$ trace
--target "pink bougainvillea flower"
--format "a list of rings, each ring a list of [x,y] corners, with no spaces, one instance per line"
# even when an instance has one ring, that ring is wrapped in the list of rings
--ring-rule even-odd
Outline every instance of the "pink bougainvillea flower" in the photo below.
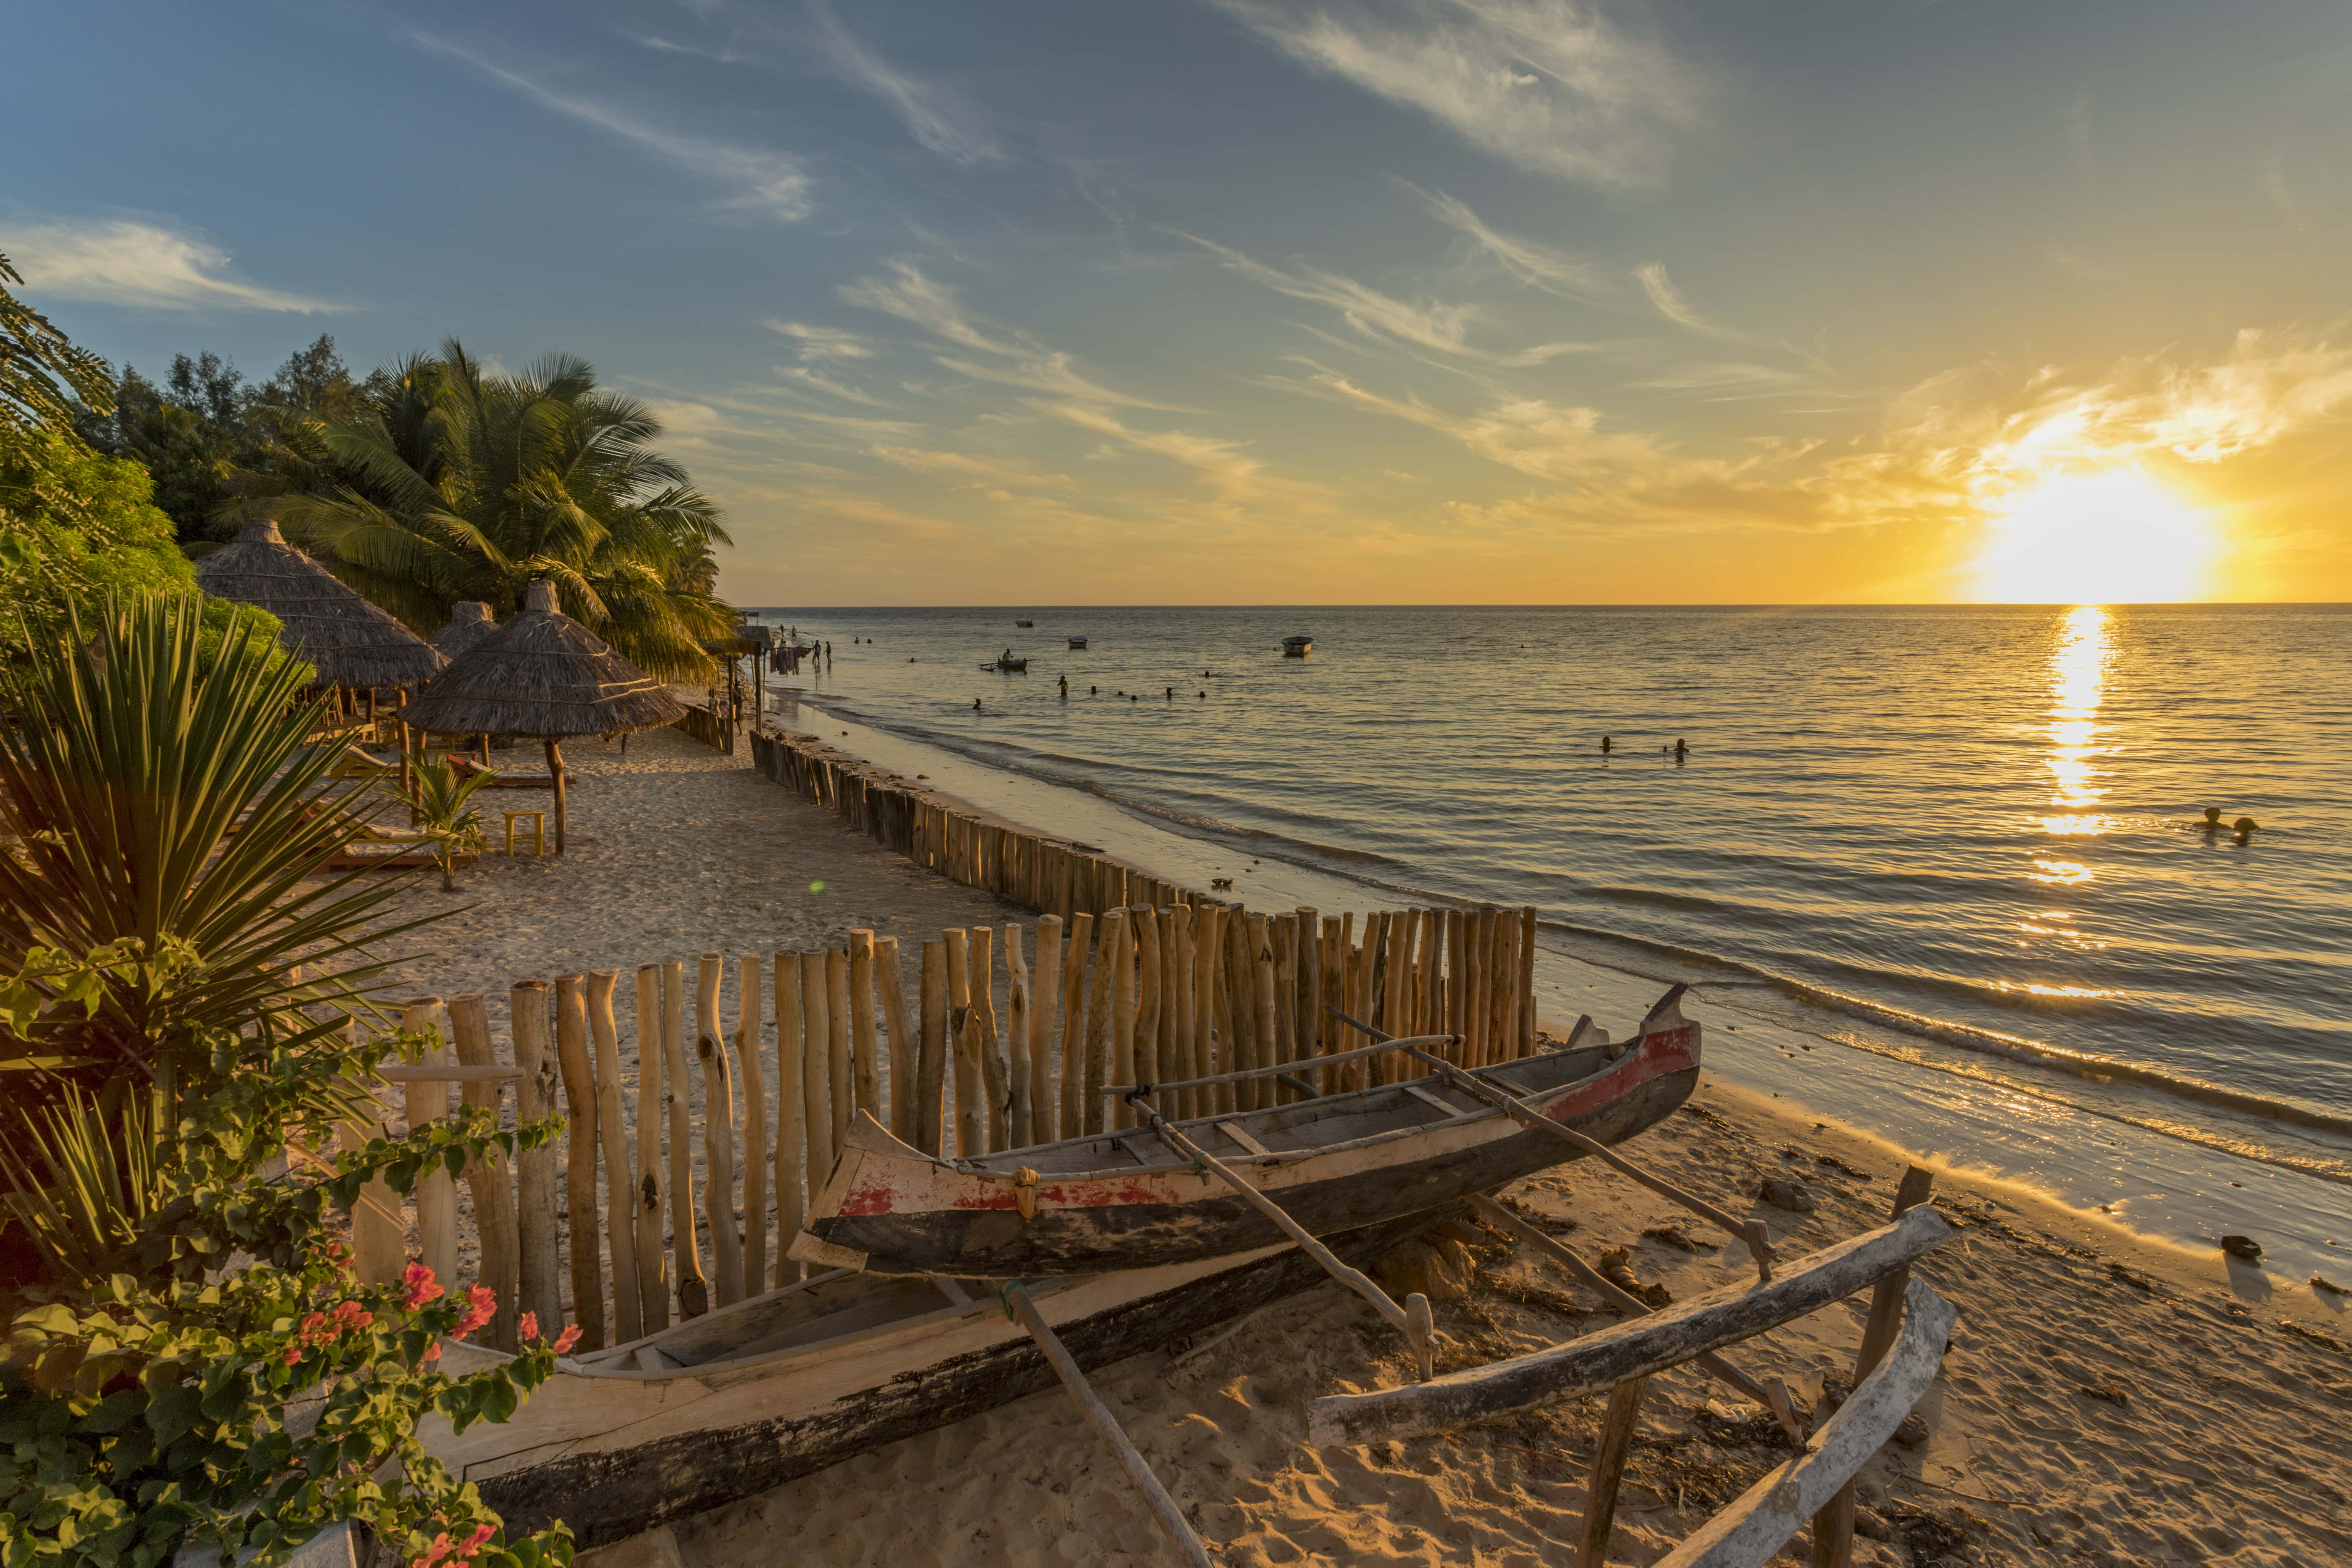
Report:
[[[553,1348],[558,1354],[567,1352],[578,1342],[583,1331],[578,1324],[565,1326],[554,1342]]]
[[[440,1342],[436,1340],[429,1343],[425,1352],[423,1359],[427,1363],[436,1362],[440,1358],[442,1353]]]
[[[446,1291],[437,1282],[433,1269],[420,1262],[411,1262],[403,1272],[403,1284],[407,1288],[404,1304],[406,1309],[413,1311],[443,1295]]]
[[[539,1326],[535,1312],[526,1310],[520,1317],[519,1327],[520,1335],[522,1342],[527,1343],[538,1340],[540,1336]]]
[[[469,1304],[466,1314],[452,1333],[452,1337],[462,1339],[491,1320],[496,1310],[495,1292],[488,1286],[478,1283],[468,1288],[467,1297]]]

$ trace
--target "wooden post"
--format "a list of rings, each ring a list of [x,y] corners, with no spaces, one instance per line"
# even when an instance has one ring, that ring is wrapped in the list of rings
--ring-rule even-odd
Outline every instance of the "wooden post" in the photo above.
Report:
[[[1419,963],[1419,1008],[1413,1032],[1420,1034],[1444,1033],[1444,939],[1446,927],[1444,910],[1433,908],[1421,911],[1421,955]]]
[[[1386,991],[1383,1006],[1392,1022],[1385,1026],[1391,1034],[1402,1035],[1412,1032],[1413,971],[1418,921],[1413,910],[1394,913],[1390,925]],[[1420,1069],[1401,1054],[1378,1059],[1383,1062],[1386,1080],[1392,1083],[1419,1075]]]
[[[889,1058],[889,1118],[887,1123],[900,1139],[908,1139],[915,1095],[916,1042],[906,1024],[902,980],[898,962],[899,944],[897,937],[882,937],[877,942],[877,972]]]
[[[1874,1286],[1856,1359],[1853,1381],[1858,1389],[1893,1346],[1900,1331],[1910,1271],[1906,1266],[1881,1279]],[[1811,1557],[1815,1568],[1848,1568],[1852,1559],[1852,1543],[1855,1517],[1855,1496],[1853,1482],[1849,1479],[1813,1517]],[[1933,1173],[1922,1167],[1907,1165],[1894,1200],[1891,1215],[1899,1220],[1906,1212],[1927,1202],[1932,1192]]]
[[[1026,1286],[1015,1280],[1004,1294],[1008,1308],[1032,1337],[1091,1427],[1105,1441],[1169,1538],[1192,1568],[1213,1568],[1212,1561],[1181,1510],[1155,1477],[1109,1411],[1096,1395],[1079,1368],[1035,1306]]]
[[[1006,1037],[1000,1048],[1007,1062],[1009,1079],[1005,1147],[1026,1147],[1037,1141],[1032,1128],[1033,1117],[1029,1079],[1032,1003],[1029,969],[1023,952],[1022,930],[1017,922],[1009,922],[1003,928],[1005,958],[1008,973],[1008,1015]]]
[[[1537,1036],[1537,1009],[1533,986],[1538,924],[1538,911],[1536,906],[1523,906],[1520,911],[1518,965],[1517,1057],[1524,1058],[1535,1054]]]
[[[468,1161],[464,1173],[473,1203],[478,1245],[477,1279],[496,1293],[497,1313],[483,1331],[480,1343],[510,1353],[518,1348],[517,1329],[520,1308],[519,1239],[512,1177],[504,1152],[492,1149],[479,1161]],[[486,999],[478,993],[452,997],[446,1011],[458,1064],[468,1067],[497,1066],[490,1040]],[[465,1105],[488,1110],[496,1121],[503,1100],[503,1084],[492,1081],[462,1082],[459,1095]],[[541,1047],[544,1049],[546,996],[544,983],[536,983]]]
[[[1301,905],[1296,911],[1297,930],[1295,963],[1297,994],[1295,1008],[1297,1022],[1297,1054],[1301,1058],[1321,1054],[1324,1027],[1321,942],[1322,921],[1317,909]]]
[[[943,1124],[950,1018],[947,944],[943,938],[926,941],[922,943],[919,979],[919,1052],[909,1142],[926,1153],[939,1156],[944,1150]]]
[[[950,928],[943,932],[947,957],[948,1028],[953,1058],[953,1143],[957,1157],[971,1157],[984,1152],[984,1121],[978,1119],[981,1070],[973,1047],[973,1037],[966,1026],[971,1010],[971,932],[967,928]]]
[[[567,819],[567,801],[566,782],[559,741],[551,737],[544,740],[544,751],[551,783],[555,824],[555,848],[558,856],[564,855],[566,848]]]
[[[1163,905],[1158,916],[1160,975],[1155,1062],[1162,1078],[1177,1077],[1189,1069],[1189,1040],[1180,1026],[1181,1012],[1189,997],[1190,973],[1182,965],[1178,936],[1180,909],[1172,900]]]
[[[1239,906],[1220,910],[1213,1013],[1216,1041],[1216,1071],[1220,1075],[1242,1069],[1245,1054],[1239,1020],[1249,1016],[1247,969],[1241,957],[1245,945],[1243,934],[1244,911]],[[1237,1081],[1229,1079],[1209,1087],[1211,1112],[1227,1115],[1240,1109]]]
[[[761,1040],[760,962],[755,958],[739,956],[736,962],[738,994],[737,1023],[733,1039],[743,1108],[743,1288],[748,1295],[756,1295],[767,1288],[767,1243],[769,1133],[766,1089]],[[793,1233],[786,1233],[783,1242],[788,1246]]]
[[[1201,1076],[1196,1055],[1196,924],[1199,911],[1189,906],[1180,906],[1171,911],[1173,956],[1169,992],[1174,1016],[1172,1030],[1163,1056],[1163,1071],[1174,1078]],[[1185,1089],[1169,1102],[1181,1120],[1196,1114],[1197,1091]]]
[[[971,1030],[976,1045],[973,1054],[979,1065],[982,1096],[976,1122],[985,1138],[985,1151],[993,1152],[1007,1147],[1005,1120],[1010,1092],[1009,1075],[1000,1050],[1000,1036],[993,991],[993,928],[982,925],[970,928],[971,957],[974,991],[971,1012]]]
[[[685,984],[682,961],[673,960],[660,965],[660,1040],[664,1067],[668,1163],[669,1241],[673,1258],[675,1288],[681,1315],[688,1320],[702,1315],[709,1307],[709,1285],[701,1265],[691,1166],[691,1092],[687,1066]]]
[[[1120,1081],[1145,1082],[1165,1078],[1160,1068],[1159,1034],[1162,1010],[1161,940],[1163,919],[1159,910],[1146,906],[1136,910],[1132,918],[1138,954],[1138,976],[1133,1040],[1134,1079]]]
[[[1139,1005],[1135,926],[1137,918],[1135,911],[1122,908],[1112,912],[1118,928],[1112,948],[1111,1025],[1105,1072],[1118,1074],[1088,1081],[1088,1093],[1099,1100],[1101,1089],[1113,1081],[1133,1083]],[[1107,1108],[1107,1122],[1125,1129],[1137,1124],[1132,1107],[1120,1104]]]
[[[1082,1053],[1066,1062],[1066,1072],[1075,1071],[1079,1084],[1081,1133],[1091,1135],[1105,1131],[1108,1124],[1108,1109],[1097,1090],[1111,1080],[1107,1075],[1118,986],[1117,955],[1126,929],[1123,910],[1105,910],[1098,921]]]
[[[779,950],[772,956],[773,1011],[776,1022],[778,1077],[774,1175],[780,1243],[771,1288],[780,1289],[801,1279],[803,1265],[784,1255],[804,1225],[805,1215],[803,1184],[806,1154],[805,1100],[801,961],[797,955]]]
[[[731,1305],[745,1294],[740,1234],[736,1222],[734,1092],[732,1068],[724,1037],[719,999],[725,967],[721,954],[708,952],[698,957],[695,1051],[704,1090],[704,1214],[711,1247],[716,1306]]]
[[[831,1110],[833,1093],[827,1050],[830,1029],[824,953],[814,952],[797,954],[802,1016],[802,1100],[804,1127],[804,1170],[807,1201],[813,1203],[828,1177],[836,1153],[833,1139]]]
[[[1082,911],[1070,917],[1071,937],[1065,967],[1063,1020],[1058,1071],[1059,1137],[1066,1140],[1081,1136],[1085,1130],[1083,1091],[1088,969],[1095,917]]]
[[[509,988],[509,1015],[517,1078],[518,1121],[538,1121],[555,1113],[559,1092],[563,1092],[567,1123],[566,1188],[568,1228],[575,1237],[584,1237],[590,1259],[588,1300],[602,1341],[602,1303],[594,1265],[598,1227],[595,1217],[597,1133],[593,1084],[587,1060],[584,1000],[581,975],[566,974],[557,980],[557,1037],[552,1049],[548,1036],[548,991],[542,984],[527,980]],[[552,1341],[564,1321],[557,1229],[555,1149],[551,1143],[519,1153],[515,1160],[520,1306],[535,1316],[544,1336]],[[583,1082],[577,1093],[559,1090],[559,1054],[564,1080],[576,1069]],[[574,1310],[585,1339],[590,1327]]]
[[[417,1220],[420,1260],[446,1285],[455,1289],[457,1266],[457,1219],[455,1184],[446,1168],[434,1168],[418,1179],[414,1194]],[[404,1030],[432,1034],[434,1042],[422,1047],[416,1063],[427,1066],[446,1065],[446,1048],[439,1044],[438,1019],[444,1009],[440,997],[425,995],[404,1005],[400,1026]],[[411,1082],[405,1089],[406,1120],[413,1131],[447,1114],[449,1084],[446,1081]]]
[[[587,986],[587,1021],[593,1046],[597,1124],[605,1180],[605,1226],[610,1254],[614,1310],[611,1343],[627,1343],[643,1333],[635,1230],[635,1166],[631,1156],[620,1087],[621,1071],[613,994],[617,978],[615,970],[591,971]],[[581,1304],[586,1298],[576,1288],[582,1274],[583,1235],[576,1226],[572,1231],[575,1321],[584,1323]],[[593,1232],[585,1244],[586,1269],[591,1278],[590,1294],[601,1296],[600,1261]]]
[[[1057,1110],[1052,1078],[1052,1058],[1061,1001],[1064,922],[1058,916],[1047,914],[1037,923],[1035,987],[1026,1045],[1032,1142],[1054,1142],[1059,1137]]]
[[[1256,1059],[1251,1066],[1265,1068],[1284,1059],[1280,1054],[1276,969],[1269,921],[1264,914],[1247,915],[1248,945],[1253,961],[1253,999]],[[1276,1104],[1274,1079],[1263,1078],[1252,1081],[1254,1109]]]
[[[831,1094],[831,1155],[836,1162],[847,1136],[855,1091],[849,1062],[850,1010],[848,994],[848,964],[846,949],[829,949],[824,954],[827,1030],[825,1038]]]
[[[1194,963],[1192,979],[1194,1038],[1192,1044],[1192,1077],[1206,1077],[1223,1070],[1217,1061],[1215,1037],[1218,1026],[1224,921],[1229,911],[1213,905],[1195,908],[1192,938]],[[1222,1107],[1214,1086],[1205,1086],[1190,1093],[1189,1114],[1194,1117],[1210,1114]]]
[[[1608,1543],[1625,1465],[1636,1423],[1644,1380],[1636,1377],[1616,1384],[1611,1391],[1589,1479],[1580,1541],[1575,1568],[1605,1568]]]
[[[666,1114],[660,1026],[660,965],[645,963],[637,968],[635,991],[638,1084],[634,1117],[637,1173],[635,1206],[641,1332],[651,1335],[670,1324],[663,1135]]]
[[[1468,960],[1467,939],[1468,923],[1466,911],[1456,908],[1444,910],[1445,930],[1444,941],[1447,958],[1447,969],[1444,980],[1444,1027],[1435,1032],[1464,1036],[1462,1043],[1448,1048],[1448,1057],[1461,1067],[1474,1066],[1467,1054],[1467,1013],[1465,1002],[1467,987]]]
[[[1301,1055],[1297,1047],[1296,962],[1297,919],[1294,911],[1269,917],[1268,929],[1273,955],[1276,1006],[1274,1061],[1296,1060]],[[1267,1104],[1285,1103],[1280,1090],[1269,1086]]]
[[[1482,908],[1467,915],[1468,968],[1465,990],[1466,1026],[1465,1062],[1472,1068],[1486,1066],[1494,1059],[1488,1049],[1488,1025],[1492,1005],[1490,978],[1493,941],[1492,911]]]
[[[880,1047],[877,1032],[874,961],[875,935],[871,929],[858,928],[849,931],[847,951],[851,1069],[856,1106],[881,1121],[883,1109],[880,1095]]]
[[[393,1283],[401,1278],[406,1260],[404,1223],[399,1197],[379,1175],[363,1183],[350,1211],[355,1277],[363,1284]],[[383,1131],[380,1125],[354,1119],[337,1123],[336,1148],[344,1151],[362,1149]],[[347,1016],[341,1029],[346,1042],[357,1042],[360,1025]]]

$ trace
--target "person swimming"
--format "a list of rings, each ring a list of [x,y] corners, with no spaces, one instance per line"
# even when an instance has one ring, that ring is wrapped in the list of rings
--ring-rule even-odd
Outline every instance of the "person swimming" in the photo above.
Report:
[[[2242,847],[2249,844],[2252,834],[2259,829],[2259,824],[2250,816],[2241,816],[2231,825],[2234,843]]]
[[[1605,734],[1601,739],[1600,750],[1603,754],[1611,753],[1613,746],[1612,738]]]
[[[2209,834],[2220,830],[2222,826],[2221,819],[2222,808],[2209,805],[2203,809],[2203,826]]]

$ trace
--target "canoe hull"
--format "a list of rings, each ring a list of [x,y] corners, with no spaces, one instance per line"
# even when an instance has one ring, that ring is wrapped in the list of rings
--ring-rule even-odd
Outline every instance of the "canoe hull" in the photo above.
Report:
[[[1242,1252],[1284,1239],[1275,1223],[1207,1172],[1164,1166],[1039,1182],[1032,1217],[1021,1217],[1017,1189],[1004,1175],[934,1162],[882,1135],[851,1139],[807,1226],[821,1240],[865,1255],[873,1272],[1036,1277],[1124,1268]],[[1335,1147],[1252,1160],[1224,1156],[1311,1233],[1324,1235],[1436,1206],[1579,1157],[1567,1143],[1487,1111]],[[1698,1026],[1677,1021],[1675,1027],[1644,1036],[1619,1062],[1532,1100],[1545,1115],[1603,1144],[1615,1144],[1656,1123],[1689,1098],[1700,1070]]]
[[[437,1420],[425,1434],[427,1446],[518,1531],[564,1520],[583,1549],[608,1543],[670,1521],[709,1510],[1056,1385],[1055,1375],[1034,1343],[991,1297],[856,1343],[812,1345],[804,1355],[737,1368],[719,1362],[656,1378],[559,1372],[505,1426],[478,1426],[455,1437]],[[1079,1365],[1091,1369],[1192,1336],[1325,1279],[1319,1268],[1294,1248],[1280,1247],[1243,1257],[1077,1280],[1034,1298]],[[1362,1265],[1443,1216],[1423,1213],[1330,1238],[1334,1251]],[[453,1372],[497,1353],[452,1345]]]

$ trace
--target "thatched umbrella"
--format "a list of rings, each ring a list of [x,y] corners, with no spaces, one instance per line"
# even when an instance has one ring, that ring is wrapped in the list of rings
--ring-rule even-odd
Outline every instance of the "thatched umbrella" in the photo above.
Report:
[[[452,605],[448,623],[429,638],[429,645],[453,663],[495,633],[498,625],[487,604],[476,601],[464,601]]]
[[[566,800],[560,740],[565,736],[622,733],[672,723],[687,710],[662,683],[645,674],[557,607],[552,584],[533,581],[527,590],[526,606],[457,661],[407,708],[408,722],[445,733],[483,733],[539,738],[543,742],[554,791],[557,853],[565,849]]]
[[[257,606],[276,616],[282,624],[281,643],[316,668],[320,685],[372,691],[380,687],[414,687],[445,668],[445,657],[283,539],[274,521],[261,520],[245,523],[235,542],[204,557],[195,566],[198,585],[206,595]]]

